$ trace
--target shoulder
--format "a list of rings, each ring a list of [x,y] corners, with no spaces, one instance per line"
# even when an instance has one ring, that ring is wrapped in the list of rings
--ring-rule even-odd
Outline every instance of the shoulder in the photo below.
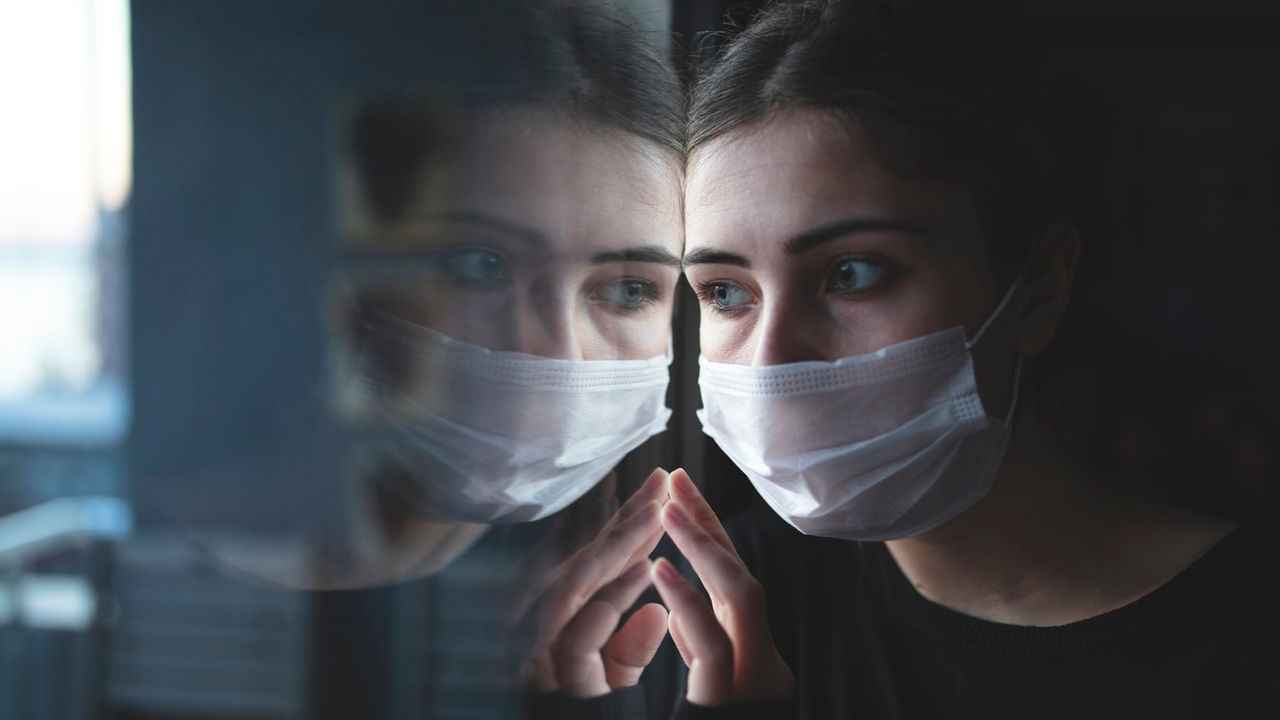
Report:
[[[1273,581],[1268,570],[1274,562],[1272,553],[1277,539],[1275,530],[1258,522],[1237,525],[1209,547],[1202,556],[1182,573],[1190,582],[1200,586],[1220,602],[1238,609],[1271,614],[1269,596]]]
[[[1188,595],[1217,603],[1248,603],[1256,596],[1253,592],[1271,584],[1262,571],[1270,562],[1265,556],[1275,544],[1275,532],[1269,527],[1256,521],[1239,523],[1197,513],[1183,513],[1164,523],[1163,532],[1149,532],[1145,543],[1133,543],[1145,546],[1146,551],[1138,554],[1141,559],[1153,565],[1168,564],[1168,582],[1162,584],[1175,586]]]
[[[1187,600],[1180,607],[1186,642],[1200,649],[1195,659],[1204,674],[1198,686],[1197,703],[1213,709],[1216,716],[1242,716],[1273,700],[1272,658],[1278,638],[1270,576],[1271,548],[1275,547],[1275,531],[1264,524],[1248,523],[1234,528],[1170,583],[1168,596]]]
[[[1160,644],[1199,647],[1202,659],[1221,668],[1247,665],[1258,661],[1264,652],[1269,654],[1276,641],[1275,622],[1269,575],[1270,549],[1275,546],[1274,530],[1249,522],[1206,537],[1203,548],[1196,558],[1162,585],[1117,613],[1130,621],[1139,620],[1134,626],[1159,630]]]

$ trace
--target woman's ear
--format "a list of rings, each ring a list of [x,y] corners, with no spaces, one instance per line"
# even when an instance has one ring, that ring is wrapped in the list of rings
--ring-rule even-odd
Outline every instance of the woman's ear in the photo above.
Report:
[[[1039,241],[1025,280],[1027,293],[1019,330],[1019,349],[1025,356],[1041,352],[1052,340],[1066,311],[1074,277],[1080,254],[1080,239],[1076,227],[1066,224],[1054,224],[1047,229]]]

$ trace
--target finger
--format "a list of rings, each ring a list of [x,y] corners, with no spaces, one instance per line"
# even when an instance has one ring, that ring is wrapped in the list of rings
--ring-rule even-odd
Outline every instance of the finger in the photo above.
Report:
[[[668,620],[668,631],[687,668],[692,663],[692,655],[688,649],[682,633],[679,628],[678,618],[673,615],[669,615]]]
[[[554,643],[551,655],[555,670],[555,682],[565,694],[575,697],[592,697],[608,693],[609,687],[601,657],[601,651],[617,627],[623,613],[632,605],[649,582],[647,560],[633,565],[615,580],[602,587],[565,627]]]
[[[648,502],[655,501],[662,503],[666,498],[668,473],[660,467],[654,469],[645,481],[621,506],[613,519],[619,522],[626,519]]]
[[[597,551],[597,542],[602,538],[606,538],[622,523],[634,516],[636,512],[652,501],[665,502],[667,490],[666,485],[667,472],[661,468],[656,468],[645,481],[605,524],[598,533],[596,539],[580,548],[544,577],[532,591],[525,594],[517,605],[516,615],[522,615],[546,593],[550,587],[564,578],[571,570],[582,562],[584,557],[594,555]],[[652,547],[638,555],[633,554],[625,565],[652,551]],[[661,530],[658,530],[658,538],[652,541],[652,546],[656,545],[661,536]]]
[[[566,627],[564,631],[550,649],[556,685],[559,690],[570,697],[588,698],[608,694],[609,688],[600,656],[600,646],[604,644],[617,625],[619,615],[606,603],[593,601],[586,604]]]
[[[636,550],[628,560],[626,567],[642,559],[648,559],[650,555],[665,534],[665,530],[660,523],[651,534]]]
[[[555,679],[555,669],[548,650],[538,654],[528,659],[522,669],[521,674],[527,683],[533,687],[536,692],[541,693],[553,692],[559,689],[558,685]]]
[[[699,491],[685,470],[677,469],[668,476],[668,490],[671,499],[680,505],[683,510],[714,539],[725,548],[736,555],[736,550],[714,511]]]
[[[758,583],[735,552],[726,548],[687,515],[680,504],[674,502],[666,504],[662,513],[662,525],[676,546],[689,562],[716,604],[734,607],[741,612],[751,613],[762,609],[762,591]]]
[[[561,579],[585,558],[599,552],[597,543],[608,537],[618,526],[631,518],[650,502],[665,503],[667,496],[666,479],[668,474],[661,468],[656,468],[641,486],[618,510],[600,530],[594,540],[580,548],[554,570],[540,587],[534,598],[543,593],[550,586]],[[646,556],[652,551],[651,547],[640,555]],[[633,555],[627,564],[639,558]],[[658,540],[653,540],[652,545],[656,546]],[[658,539],[662,536],[659,529]]]
[[[653,658],[666,633],[668,612],[661,604],[649,603],[636,610],[606,644],[601,653],[607,685],[612,689],[629,687],[638,683],[645,668]]]
[[[651,501],[615,527],[604,537],[593,543],[596,549],[594,553],[581,557],[565,576],[545,594],[539,618],[539,638],[534,648],[540,649],[549,645],[551,641],[604,584],[621,574],[638,550],[642,550],[661,526],[658,517],[658,503]]]
[[[664,558],[654,562],[652,574],[655,585],[679,627],[689,669],[686,696],[691,703],[707,706],[717,706],[731,702],[733,698],[734,650],[729,638],[719,624],[705,598]]]
[[[583,589],[589,586],[594,590],[616,577],[632,565],[648,555],[661,537],[663,530],[660,518],[660,504],[651,500],[585,548],[583,554],[562,579],[561,586]]]
[[[620,618],[623,613],[634,604],[638,597],[650,583],[649,572],[649,561],[642,560],[631,565],[615,579],[604,586],[592,597],[591,601],[603,603],[612,608]],[[603,642],[595,646],[599,648]]]
[[[607,523],[607,519],[612,519],[621,508],[621,504],[616,494],[610,494],[605,505],[604,510],[607,514],[606,525]]]

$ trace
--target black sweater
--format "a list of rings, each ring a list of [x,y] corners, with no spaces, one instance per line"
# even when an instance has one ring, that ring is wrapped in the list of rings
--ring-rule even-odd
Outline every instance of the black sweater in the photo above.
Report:
[[[643,690],[621,691],[592,703],[570,703],[546,697],[537,716],[645,718],[660,718],[707,718],[1226,718],[1275,714],[1277,680],[1270,654],[1275,642],[1267,568],[1275,567],[1263,554],[1269,546],[1255,529],[1239,528],[1171,581],[1126,607],[1069,625],[1045,628],[1012,626],[979,620],[934,604],[918,594],[881,543],[848,542],[801,536],[768,512],[751,514],[730,525],[730,532],[745,561],[765,587],[770,623],[777,645],[796,677],[797,689],[793,702],[744,705],[710,711],[682,703],[683,667],[669,640],[645,676]]]

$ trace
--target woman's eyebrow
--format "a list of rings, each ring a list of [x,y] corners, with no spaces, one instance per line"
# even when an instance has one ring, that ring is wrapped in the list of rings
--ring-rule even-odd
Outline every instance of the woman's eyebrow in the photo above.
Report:
[[[592,264],[601,264],[619,262],[655,263],[670,266],[678,267],[682,264],[680,258],[661,246],[650,245],[645,246],[630,247],[619,250],[602,251],[593,255],[590,260]]]
[[[719,264],[737,266],[749,269],[750,264],[746,257],[737,254],[711,248],[697,248],[686,254],[681,264],[686,267],[699,264]]]
[[[471,225],[500,233],[522,241],[536,249],[549,250],[550,243],[544,234],[536,229],[498,216],[479,211],[455,211],[428,215],[416,220],[422,224],[446,224]]]
[[[784,246],[785,255],[793,256],[801,254],[813,248],[847,235],[860,232],[885,231],[922,235],[928,233],[924,227],[906,220],[894,218],[850,218],[832,222],[806,231],[788,240]]]

